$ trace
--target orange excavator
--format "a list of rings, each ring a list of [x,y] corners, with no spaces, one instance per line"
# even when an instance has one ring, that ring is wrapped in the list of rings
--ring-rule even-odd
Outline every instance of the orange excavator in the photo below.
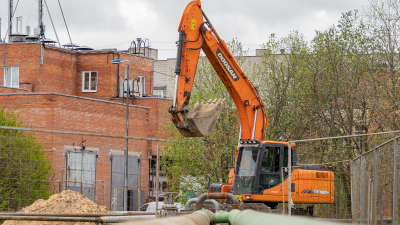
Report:
[[[178,27],[179,35],[174,96],[173,105],[168,109],[172,116],[172,120],[179,131],[186,137],[204,137],[210,135],[217,121],[225,100],[216,100],[205,103],[196,103],[192,109],[188,108],[200,52],[202,50],[213,66],[232,98],[238,111],[241,127],[239,145],[236,151],[236,166],[231,171],[228,184],[212,184],[209,192],[230,192],[242,198],[243,202],[256,203],[262,203],[274,208],[278,203],[283,201],[283,190],[285,202],[288,202],[288,163],[291,161],[292,172],[291,179],[291,202],[296,203],[334,203],[334,174],[323,165],[304,165],[297,164],[296,151],[296,146],[292,143],[288,149],[288,142],[264,140],[266,136],[267,116],[263,101],[253,85],[239,66],[226,44],[218,35],[211,23],[202,10],[200,0],[190,1],[185,10]],[[291,152],[291,160],[289,158],[289,148]],[[284,191],[282,187],[283,181]]]

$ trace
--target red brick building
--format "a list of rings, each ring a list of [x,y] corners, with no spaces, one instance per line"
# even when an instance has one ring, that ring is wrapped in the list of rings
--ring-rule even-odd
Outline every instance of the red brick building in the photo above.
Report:
[[[113,59],[129,60],[130,84],[136,86],[132,92],[133,97],[129,99],[129,136],[149,138],[168,138],[164,135],[154,136],[163,123],[164,119],[168,119],[164,109],[171,103],[167,99],[153,98],[151,93],[153,81],[154,60],[150,58],[117,51],[71,51],[67,49],[25,42],[5,44],[5,52],[0,48],[2,67],[0,74],[0,105],[5,108],[15,108],[30,128],[92,133],[124,136],[126,123],[126,97],[124,79],[127,63],[119,64],[120,75],[118,75],[118,65],[110,64]],[[45,145],[56,174],[55,180],[69,180],[63,183],[63,188],[80,191],[97,202],[117,210],[122,210],[122,199],[121,190],[115,187],[123,184],[123,154],[125,147],[125,139],[36,132],[37,137]],[[155,185],[151,180],[151,167],[156,151],[157,142],[144,140],[129,140],[129,186],[142,186],[141,198],[149,199],[151,191],[144,189]],[[137,190],[132,187],[128,196],[137,196]],[[132,211],[137,203],[129,203]],[[98,185],[99,181],[103,181],[103,185]]]

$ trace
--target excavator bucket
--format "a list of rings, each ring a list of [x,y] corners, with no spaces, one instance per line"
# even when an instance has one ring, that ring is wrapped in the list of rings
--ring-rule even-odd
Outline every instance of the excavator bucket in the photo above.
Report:
[[[177,129],[186,137],[206,137],[210,135],[215,126],[223,106],[225,99],[218,99],[220,100],[215,99],[214,101],[208,101],[207,103],[201,102],[203,103],[198,103],[198,102],[194,105],[193,109],[189,110],[185,119],[185,123],[186,127]]]

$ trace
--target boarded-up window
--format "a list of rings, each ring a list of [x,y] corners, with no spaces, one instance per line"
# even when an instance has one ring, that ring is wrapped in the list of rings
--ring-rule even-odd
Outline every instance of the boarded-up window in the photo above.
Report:
[[[97,154],[96,152],[82,151],[69,151],[66,153],[67,161],[67,165],[66,172],[67,170],[66,178],[67,180],[66,185],[67,183],[66,189],[82,193],[88,198],[95,201],[95,190],[96,170]]]

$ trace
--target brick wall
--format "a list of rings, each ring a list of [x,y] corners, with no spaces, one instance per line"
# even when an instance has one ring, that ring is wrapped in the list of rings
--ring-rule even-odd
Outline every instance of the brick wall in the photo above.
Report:
[[[126,105],[122,104],[101,101],[91,100],[84,98],[54,94],[0,94],[0,101],[5,108],[9,108],[14,107],[24,120],[29,127],[40,129],[58,130],[119,135],[124,136],[126,123]],[[99,148],[99,156],[97,162],[96,180],[105,180],[105,185],[110,185],[110,162],[108,153],[110,149],[121,150],[125,149],[125,139],[94,137],[74,135],[43,133],[36,132],[36,135],[48,150],[55,149],[57,150],[47,152],[52,161],[53,167],[56,173],[56,179],[65,179],[66,161],[64,154],[64,145],[82,146],[82,141],[86,140],[86,147]],[[129,123],[129,136],[150,137],[158,127],[161,120],[163,119],[159,118],[159,109],[163,105],[168,104],[167,101],[158,99],[147,99],[140,102],[151,107],[144,107],[130,106]],[[129,151],[141,152],[141,186],[148,187],[149,171],[148,150],[156,154],[156,145],[150,141],[140,140],[129,140]],[[108,186],[105,191],[106,195],[106,200],[105,204],[109,206],[110,192]],[[148,192],[145,193],[147,198]]]
[[[53,47],[47,47],[43,49],[43,64],[40,64],[40,56],[41,46],[36,43],[25,43],[21,44],[6,44],[6,54],[5,63],[0,70],[0,105],[5,108],[16,108],[16,112],[20,114],[28,127],[39,129],[57,130],[118,135],[124,136],[126,124],[126,107],[124,99],[111,99],[117,95],[118,72],[118,66],[110,63],[114,59],[129,60],[131,77],[146,76],[146,93],[151,94],[151,77],[154,66],[154,60],[129,54],[113,51],[84,52],[73,55],[72,70],[71,69],[71,55],[69,51]],[[86,139],[85,146],[99,149],[96,170],[96,180],[104,180],[107,187],[104,205],[109,205],[110,197],[109,185],[111,184],[109,150],[125,150],[125,139],[46,133],[35,132],[35,136],[45,145],[56,175],[55,179],[61,180],[66,178],[66,159],[64,155],[65,145],[82,147],[82,141]],[[144,98],[129,102],[134,105],[129,107],[129,136],[146,137],[160,137],[168,140],[168,136],[164,133],[160,135],[156,133],[170,117],[165,112],[170,102],[162,99]],[[147,187],[149,183],[149,166],[148,153],[156,155],[156,143],[144,140],[129,140],[129,151],[141,153],[140,186]],[[4,66],[19,66],[19,88],[2,87]],[[82,92],[82,71],[98,71],[98,84],[96,92]],[[120,73],[123,78],[127,64],[123,62],[120,66]],[[0,57],[2,61],[3,49],[0,47]],[[100,193],[104,190],[96,190]],[[100,204],[101,199],[97,199]]]
[[[14,44],[6,44],[5,52],[5,64],[1,66],[0,77],[0,85],[4,85],[3,76],[5,66],[14,66],[19,67],[19,83],[21,88],[25,88],[32,92],[52,92],[108,100],[113,97],[117,96],[118,66],[110,63],[114,59],[129,60],[130,64],[130,77],[136,78],[140,75],[146,77],[146,94],[151,94],[151,77],[154,66],[154,60],[149,58],[134,55],[115,51],[103,51],[75,52],[71,58],[71,52],[65,49],[46,46],[43,50],[43,64],[40,64],[40,58],[41,46],[36,43],[16,43]],[[98,71],[98,81],[97,92],[82,92],[82,71]],[[120,74],[123,80],[124,74],[124,70],[127,66],[126,62],[120,65]],[[3,59],[3,48],[0,48],[0,58]],[[72,61],[72,69],[71,68],[71,59]]]
[[[24,88],[13,88],[2,86],[0,86],[0,93],[24,93],[29,92],[29,90]]]

